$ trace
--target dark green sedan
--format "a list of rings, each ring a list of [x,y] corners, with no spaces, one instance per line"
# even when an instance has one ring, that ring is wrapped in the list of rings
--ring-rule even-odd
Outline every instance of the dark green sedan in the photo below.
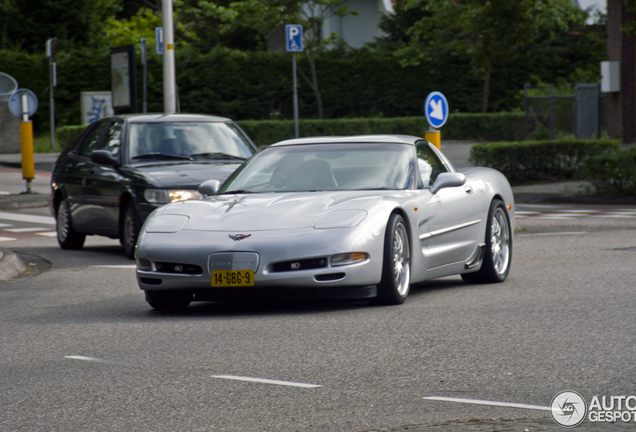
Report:
[[[222,182],[258,150],[241,129],[229,119],[205,115],[175,114],[137,114],[108,117],[92,123],[60,154],[52,173],[52,203],[51,210],[57,221],[57,240],[62,249],[81,249],[87,235],[100,235],[119,239],[128,257],[133,259],[139,229],[149,214],[160,206],[174,201],[202,198],[196,188],[205,180],[216,179]]]

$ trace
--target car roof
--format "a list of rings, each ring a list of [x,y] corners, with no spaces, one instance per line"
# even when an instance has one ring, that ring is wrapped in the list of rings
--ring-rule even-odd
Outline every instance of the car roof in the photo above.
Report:
[[[315,144],[344,143],[392,143],[413,145],[417,142],[423,140],[423,138],[406,135],[359,135],[357,136],[346,136],[324,137],[312,137],[292,139],[279,142],[271,145],[270,147],[279,146]]]
[[[156,122],[160,123],[167,122],[229,122],[231,119],[223,117],[201,114],[174,114],[152,113],[147,114],[123,114],[110,116],[109,119],[122,119],[131,123],[152,123]]]

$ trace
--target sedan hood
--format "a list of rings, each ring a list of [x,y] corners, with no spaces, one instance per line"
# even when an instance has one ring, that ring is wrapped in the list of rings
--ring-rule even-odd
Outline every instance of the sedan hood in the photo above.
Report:
[[[196,189],[203,182],[207,180],[216,179],[222,182],[230,176],[242,163],[212,162],[214,163],[202,162],[188,162],[184,163],[156,164],[135,166],[135,170],[138,175],[145,177],[154,187],[161,188],[185,188]]]
[[[297,193],[277,193],[215,196],[207,200],[193,200],[175,203],[164,208],[161,215],[184,215],[189,218],[182,229],[205,231],[249,231],[306,228],[311,227],[320,228],[343,228],[356,226],[366,217],[368,208],[373,201],[381,200],[384,198],[376,192],[363,195],[359,192],[319,192]],[[153,232],[151,223],[148,231]],[[154,216],[160,220],[163,216]]]

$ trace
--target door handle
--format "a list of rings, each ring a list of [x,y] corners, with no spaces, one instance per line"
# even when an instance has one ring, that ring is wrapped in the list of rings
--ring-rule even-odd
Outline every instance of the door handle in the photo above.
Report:
[[[465,192],[470,195],[473,193],[473,189],[472,186],[465,186]]]

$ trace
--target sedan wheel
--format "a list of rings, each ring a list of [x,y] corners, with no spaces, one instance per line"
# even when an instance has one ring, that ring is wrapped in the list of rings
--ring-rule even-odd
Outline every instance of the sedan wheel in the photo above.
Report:
[[[461,277],[466,281],[472,283],[493,283],[502,282],[506,280],[510,271],[512,251],[512,237],[510,227],[509,218],[504,203],[499,200],[493,200],[490,207],[486,232],[486,241],[485,252],[481,268],[478,272],[465,274]]]
[[[404,220],[399,214],[392,214],[389,220],[385,236],[384,256],[383,265],[382,279],[377,288],[377,297],[372,299],[372,303],[389,305],[403,304],[408,295],[410,287],[410,249],[408,233]]]
[[[129,259],[134,259],[135,249],[140,227],[139,217],[134,207],[134,203],[129,200],[124,210],[124,216],[121,225],[121,242],[124,247],[125,254]]]
[[[70,209],[68,204],[65,200],[61,200],[58,206],[56,216],[56,230],[58,243],[62,249],[75,250],[81,249],[85,241],[85,235],[77,234],[73,228],[71,218]]]

